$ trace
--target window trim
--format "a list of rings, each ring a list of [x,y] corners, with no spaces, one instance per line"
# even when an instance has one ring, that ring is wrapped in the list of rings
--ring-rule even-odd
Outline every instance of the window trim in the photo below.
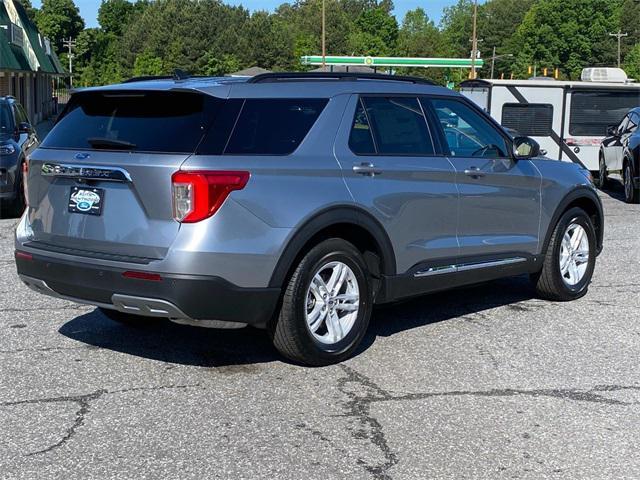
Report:
[[[517,107],[521,108],[526,109],[534,107],[541,107],[550,108],[551,110],[550,122],[547,131],[544,135],[535,135],[528,133],[519,132],[522,136],[537,137],[548,137],[552,135],[553,131],[553,124],[554,116],[555,112],[553,104],[547,103],[530,103],[524,104],[516,102],[511,102],[502,104],[501,119],[501,125],[505,128],[512,128],[504,126],[505,116],[505,107]]]
[[[352,120],[349,124],[349,131],[347,137],[347,148],[349,152],[358,157],[379,157],[383,158],[394,157],[403,157],[426,158],[442,157],[447,155],[439,152],[440,145],[433,136],[430,123],[424,108],[420,100],[423,95],[419,94],[401,93],[383,93],[377,92],[375,93],[362,93],[354,94],[358,97],[352,114]],[[434,152],[431,154],[413,154],[399,153],[393,154],[379,153],[377,141],[364,101],[364,97],[372,97],[395,98],[399,97],[406,98],[414,98],[417,102],[423,114],[426,129],[431,140]],[[352,150],[349,140],[355,119],[355,115],[359,104],[362,105],[370,127],[371,134],[376,152],[374,153],[357,153]]]

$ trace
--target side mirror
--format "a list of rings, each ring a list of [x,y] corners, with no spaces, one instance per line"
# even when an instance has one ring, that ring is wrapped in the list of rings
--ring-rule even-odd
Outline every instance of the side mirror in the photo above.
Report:
[[[26,122],[22,122],[18,124],[17,129],[18,133],[22,134],[23,133],[31,134],[32,130],[32,126],[28,123]]]
[[[536,141],[529,137],[524,137],[520,136],[513,139],[514,157],[517,159],[528,159],[533,158],[539,156],[541,152],[540,145]]]
[[[606,136],[617,136],[617,126],[615,125],[611,125],[607,127],[606,132]]]

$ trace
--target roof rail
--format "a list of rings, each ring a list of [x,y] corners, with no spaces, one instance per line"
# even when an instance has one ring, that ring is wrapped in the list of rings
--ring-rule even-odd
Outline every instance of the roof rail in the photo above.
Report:
[[[247,83],[273,83],[281,81],[300,81],[321,79],[332,80],[344,80],[348,81],[367,80],[394,81],[430,85],[436,85],[434,82],[418,77],[381,74],[372,74],[353,72],[284,72],[278,73],[274,72],[257,75],[247,80]]]

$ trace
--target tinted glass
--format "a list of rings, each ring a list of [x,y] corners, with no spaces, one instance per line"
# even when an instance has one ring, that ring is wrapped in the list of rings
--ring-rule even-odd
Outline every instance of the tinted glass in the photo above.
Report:
[[[629,115],[629,119],[627,124],[626,126],[625,133],[629,134],[634,133],[637,131],[640,120],[640,118],[637,113],[634,112]]]
[[[502,112],[502,125],[506,128],[515,130],[519,135],[528,136],[550,136],[552,132],[553,112],[553,106],[548,104],[504,104]]]
[[[87,149],[95,148],[153,152],[184,153],[192,153],[196,147],[222,101],[213,97],[198,94],[167,92],[112,92],[110,93],[80,93],[73,96],[62,117],[45,139],[42,146],[46,148]]]
[[[605,136],[608,125],[617,125],[629,110],[640,105],[640,92],[632,91],[604,91],[574,92],[571,97],[569,132],[572,135],[585,136],[583,135]]]
[[[351,131],[349,141],[349,146],[352,152],[358,154],[375,154],[376,152],[375,146],[373,141],[372,134],[368,119],[365,110],[361,101],[359,99],[357,106]]]
[[[284,155],[292,153],[302,141],[312,127],[327,103],[327,99],[247,99],[244,104],[225,150],[224,154],[267,155]]]
[[[434,155],[433,145],[421,107],[416,98],[410,97],[365,97],[363,100],[373,132],[377,148],[377,153],[385,155]]]
[[[244,103],[244,99],[230,99],[223,102],[215,117],[211,126],[198,148],[197,153],[204,155],[221,155],[228,141],[232,130],[235,124],[239,113]]]
[[[509,156],[506,140],[489,120],[463,102],[455,99],[425,99],[424,102],[430,102],[435,112],[451,156],[466,157],[505,158]]]
[[[14,128],[12,114],[9,105],[5,103],[0,103],[0,134],[8,134],[13,133]]]

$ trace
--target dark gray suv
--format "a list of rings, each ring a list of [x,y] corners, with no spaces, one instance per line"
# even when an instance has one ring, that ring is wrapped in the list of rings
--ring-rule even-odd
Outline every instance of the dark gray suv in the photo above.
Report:
[[[0,215],[20,215],[24,211],[25,203],[23,185],[23,172],[29,152],[37,147],[38,139],[34,129],[28,119],[23,107],[11,96],[0,96]]]
[[[50,134],[30,157],[27,210],[17,228],[15,256],[20,279],[40,293],[98,306],[109,317],[120,322],[148,322],[159,316],[181,323],[213,327],[256,326],[267,329],[277,349],[289,358],[311,366],[339,362],[352,354],[365,334],[373,306],[431,292],[513,275],[529,274],[541,297],[564,302],[585,295],[603,242],[603,209],[588,173],[575,164],[536,158],[540,149],[531,138],[512,138],[491,118],[459,94],[414,78],[339,74],[268,74],[246,79],[212,78],[144,79],[76,92]]]

